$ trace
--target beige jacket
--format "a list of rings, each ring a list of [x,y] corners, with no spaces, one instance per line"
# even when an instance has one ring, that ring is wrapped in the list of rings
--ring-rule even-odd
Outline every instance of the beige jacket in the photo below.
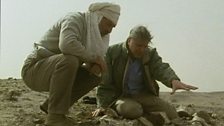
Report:
[[[87,28],[86,23],[85,17],[85,13],[75,12],[71,13],[70,13],[55,23],[45,34],[40,41],[34,44],[35,49],[37,49],[37,52],[39,56],[44,57],[48,57],[55,54],[59,54],[62,53],[68,55],[73,55],[78,57],[84,61],[87,62],[91,61],[95,58],[94,57],[91,53],[87,51],[85,47],[86,43]]]

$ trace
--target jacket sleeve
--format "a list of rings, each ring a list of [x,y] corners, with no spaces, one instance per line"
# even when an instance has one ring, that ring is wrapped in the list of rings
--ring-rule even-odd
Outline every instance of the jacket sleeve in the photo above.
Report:
[[[107,70],[107,72],[103,74],[103,80],[102,82],[97,88],[96,94],[97,98],[97,107],[102,107],[107,108],[105,107],[110,107],[110,105],[116,98],[116,91],[114,85],[112,85],[113,82],[112,77],[113,79],[112,74],[112,64],[113,60],[112,62],[111,52],[111,48],[110,47],[107,51],[106,56]]]
[[[83,29],[83,25],[82,25],[84,20],[80,19],[79,18],[78,16],[70,17],[68,16],[62,21],[61,26],[59,38],[59,48],[63,54],[72,55],[78,56],[79,57],[83,60],[89,62],[87,61],[91,62],[95,57],[89,52],[88,52],[83,44],[85,43],[83,41],[82,43],[80,39],[82,35],[82,31],[87,29]]]
[[[168,63],[164,63],[156,50],[157,49],[153,49],[151,50],[150,59],[150,72],[152,75],[155,80],[156,78],[156,80],[161,82],[166,85],[166,86],[171,88],[172,86],[171,82],[173,81],[171,80],[180,80],[179,78],[174,71],[170,66]]]

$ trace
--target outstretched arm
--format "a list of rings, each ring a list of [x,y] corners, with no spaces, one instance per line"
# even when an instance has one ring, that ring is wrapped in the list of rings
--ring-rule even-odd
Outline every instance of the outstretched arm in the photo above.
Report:
[[[182,89],[187,91],[194,90],[198,89],[199,88],[191,85],[188,85],[178,80],[173,80],[172,83],[172,90],[171,94],[173,94],[177,91],[176,90]]]

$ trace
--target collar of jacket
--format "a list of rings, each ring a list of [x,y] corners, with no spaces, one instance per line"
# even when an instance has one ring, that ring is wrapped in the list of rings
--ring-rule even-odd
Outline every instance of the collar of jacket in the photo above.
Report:
[[[142,56],[142,61],[144,68],[147,80],[149,84],[147,85],[150,87],[148,87],[151,92],[152,93],[157,96],[158,94],[154,86],[155,85],[153,80],[152,79],[149,70],[148,72],[149,68],[150,52],[150,48],[147,48],[143,57]],[[122,59],[123,57],[126,61],[127,63],[128,61],[128,54],[129,56],[128,50],[126,44],[127,43],[123,43],[122,48]],[[126,75],[127,65],[126,66],[124,76]],[[123,81],[123,86],[124,84],[124,79]]]

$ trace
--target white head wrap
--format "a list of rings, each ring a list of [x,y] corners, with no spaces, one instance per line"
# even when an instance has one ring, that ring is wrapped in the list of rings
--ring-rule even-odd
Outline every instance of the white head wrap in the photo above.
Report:
[[[107,2],[97,2],[99,3],[94,3],[89,6],[89,10],[90,12],[94,12],[105,17],[110,20],[116,25],[120,15],[120,7],[119,5]]]
[[[89,6],[89,11],[85,13],[87,14],[85,15],[87,27],[87,32],[86,45],[85,43],[86,48],[88,51],[93,57],[98,56],[102,57],[103,58],[106,52],[109,45],[109,40],[110,34],[109,34],[102,36],[101,36],[98,23],[99,24],[103,16],[110,20],[116,25],[120,14],[120,6],[115,4],[104,2],[102,3],[94,3]]]

